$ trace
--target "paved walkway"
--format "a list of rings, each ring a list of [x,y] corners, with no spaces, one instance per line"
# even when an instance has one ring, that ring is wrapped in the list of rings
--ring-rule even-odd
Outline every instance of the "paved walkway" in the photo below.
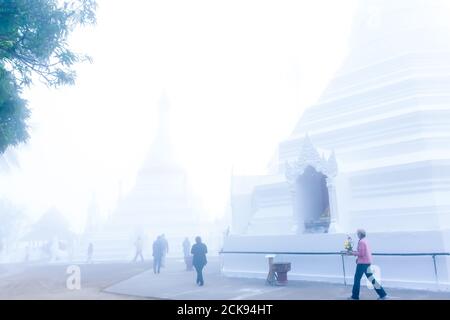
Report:
[[[310,282],[291,281],[287,287],[274,287],[265,285],[264,280],[256,279],[228,278],[221,275],[218,261],[212,258],[205,270],[205,287],[199,287],[195,285],[195,272],[183,271],[184,265],[183,260],[167,260],[168,267],[162,269],[160,274],[156,275],[150,270],[118,283],[105,289],[104,292],[130,296],[158,299],[193,300],[301,300],[335,300],[345,299],[350,295],[351,287],[337,284]],[[437,299],[450,299],[450,293],[392,289],[387,292],[393,299],[410,300]],[[377,298],[375,292],[363,287],[361,293],[361,299],[373,300]]]
[[[43,300],[78,300],[82,299],[93,300],[97,300],[136,299],[136,297],[110,294],[103,292],[102,290],[118,282],[123,281],[131,277],[142,273],[150,268],[149,263],[112,262],[107,263],[79,264],[81,275],[81,290],[70,290],[67,286],[67,282],[68,276],[67,269],[71,264],[57,263],[53,264],[16,264],[0,265],[0,300],[32,300],[36,299]]]

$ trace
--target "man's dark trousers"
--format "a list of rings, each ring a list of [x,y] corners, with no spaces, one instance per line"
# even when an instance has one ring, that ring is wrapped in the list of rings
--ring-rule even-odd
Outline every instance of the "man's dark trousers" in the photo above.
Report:
[[[360,283],[363,276],[365,274],[367,278],[371,281],[376,291],[380,298],[384,298],[386,295],[386,293],[379,283],[377,282],[372,273],[370,269],[370,264],[357,264],[356,272],[355,272],[353,288],[352,293],[352,298],[355,299],[359,299],[360,289]]]
[[[204,280],[203,278],[202,271],[204,267],[203,265],[195,265],[195,267],[197,274],[197,284],[202,285],[204,284]]]
[[[160,273],[161,263],[161,257],[154,257],[153,262],[153,267],[154,273]]]

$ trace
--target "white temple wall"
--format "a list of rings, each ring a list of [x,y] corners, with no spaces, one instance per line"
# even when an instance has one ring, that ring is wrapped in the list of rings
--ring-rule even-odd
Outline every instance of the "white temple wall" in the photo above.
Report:
[[[418,78],[443,75],[448,75],[448,70],[450,66],[448,59],[450,52],[427,52],[426,54],[417,52],[399,52],[394,56],[387,59],[377,61],[360,69],[350,72],[347,69],[346,73],[337,74],[333,82],[329,85],[318,103],[323,108],[330,109],[330,104],[337,99],[348,98],[355,94],[378,88],[383,87],[389,84],[394,84],[414,77]],[[350,106],[343,105],[344,110],[351,110]],[[378,99],[383,99],[383,97],[378,97]],[[367,106],[362,103],[362,107]],[[366,102],[371,100],[364,99]],[[389,94],[386,98],[390,98]],[[334,110],[327,110],[331,112]]]
[[[347,173],[341,172],[335,179],[336,190],[337,212],[337,217],[338,231],[342,233],[350,233],[354,231],[351,227],[351,222],[352,218],[350,214],[351,197],[349,181]]]
[[[265,234],[269,235],[274,234],[295,234],[296,230],[296,219],[293,212],[292,197],[291,191],[287,182],[283,181],[284,177],[274,179],[280,180],[282,181],[263,184],[255,187],[252,193],[251,202],[253,214],[247,230],[247,234]]]
[[[232,210],[232,234],[242,234],[246,232],[249,223],[253,215],[252,204],[252,194],[242,194],[240,195],[233,195],[231,200]]]
[[[232,277],[245,277],[265,279],[268,271],[268,264],[265,253],[288,252],[338,252],[343,250],[343,243],[346,238],[345,234],[307,234],[294,236],[263,236],[259,237],[231,236],[227,241],[224,248],[225,252],[241,251],[264,252],[263,254],[222,254],[223,274]],[[446,257],[436,256],[439,286],[436,282],[432,256],[407,257],[387,256],[374,256],[374,264],[381,269],[381,283],[387,287],[395,287],[450,291],[450,284],[449,271],[450,259]],[[372,251],[376,253],[429,253],[448,252],[447,245],[450,239],[450,230],[440,232],[432,231],[426,232],[382,233],[370,233],[368,237]],[[317,256],[313,255],[289,255],[285,254],[277,256],[276,261],[291,262],[293,268],[288,274],[289,280],[321,281],[339,283],[344,283],[342,260],[340,255]],[[347,284],[351,285],[356,266],[354,257],[344,257]]]
[[[340,231],[351,231],[359,227],[365,227],[373,231],[439,230],[443,228],[450,228],[450,218],[449,214],[450,200],[450,160],[416,161],[435,157],[438,151],[443,149],[442,141],[446,141],[447,137],[442,139],[425,139],[421,141],[413,141],[407,144],[401,144],[395,148],[390,146],[391,154],[385,149],[381,150],[376,148],[373,151],[373,157],[368,157],[368,161],[364,162],[358,157],[359,167],[372,166],[373,169],[361,170],[357,172],[341,172],[336,179],[336,189]],[[279,206],[278,211],[282,211],[286,203],[275,185],[265,185],[256,189],[253,200],[258,199],[259,207]],[[388,166],[389,161],[402,164]],[[342,154],[336,153],[339,160]],[[242,213],[234,212],[238,216]],[[423,152],[412,153],[418,150]],[[385,154],[384,158],[378,155]],[[346,162],[339,163],[345,166]],[[377,168],[378,164],[384,167]],[[389,218],[389,224],[385,223]]]
[[[449,170],[443,170],[450,165],[450,161],[425,161],[404,165],[400,168],[396,166],[364,171],[350,176],[350,181],[352,198],[351,203],[350,214],[353,218],[351,224],[351,228],[363,227],[375,231],[438,230],[450,228],[448,215],[450,206],[448,194],[450,193],[450,184],[443,184],[444,181],[450,178]],[[441,173],[438,178],[432,173],[436,170]]]
[[[436,151],[444,150],[450,141],[450,135],[445,131],[450,125],[450,109],[444,110],[423,110],[424,106],[417,106],[422,110],[393,116],[389,119],[379,119],[349,128],[343,128],[316,134],[310,134],[312,141],[320,148],[336,151],[338,159],[345,162],[365,161],[382,157],[406,156],[410,153],[424,152],[432,160]],[[282,162],[286,159],[292,159],[297,156],[304,137],[282,144],[280,157]],[[448,100],[450,104],[450,95]]]

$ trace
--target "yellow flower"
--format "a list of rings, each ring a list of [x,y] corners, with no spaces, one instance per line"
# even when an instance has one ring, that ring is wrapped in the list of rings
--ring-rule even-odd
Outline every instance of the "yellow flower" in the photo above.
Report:
[[[352,250],[352,245],[351,241],[347,239],[348,240],[345,240],[344,244],[344,248],[348,251]]]

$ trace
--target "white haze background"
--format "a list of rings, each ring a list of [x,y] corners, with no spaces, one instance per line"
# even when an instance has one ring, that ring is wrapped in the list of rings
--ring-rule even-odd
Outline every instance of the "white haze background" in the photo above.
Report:
[[[51,207],[57,207],[71,222],[74,230],[83,230],[87,211],[94,194],[100,213],[105,217],[115,209],[120,180],[125,193],[131,189],[138,170],[147,154],[155,132],[159,97],[165,89],[171,103],[173,145],[178,159],[187,170],[193,190],[199,196],[209,218],[222,217],[229,197],[230,174],[263,174],[280,141],[288,136],[305,107],[314,102],[345,56],[352,19],[357,4],[355,0],[265,1],[196,1],[99,0],[98,26],[79,30],[71,38],[73,49],[90,54],[94,59],[94,64],[77,65],[79,76],[75,86],[54,90],[38,85],[26,92],[33,112],[30,122],[31,136],[29,143],[8,151],[6,157],[18,160],[16,165],[1,172],[0,189],[3,198],[10,199],[34,220]]]

